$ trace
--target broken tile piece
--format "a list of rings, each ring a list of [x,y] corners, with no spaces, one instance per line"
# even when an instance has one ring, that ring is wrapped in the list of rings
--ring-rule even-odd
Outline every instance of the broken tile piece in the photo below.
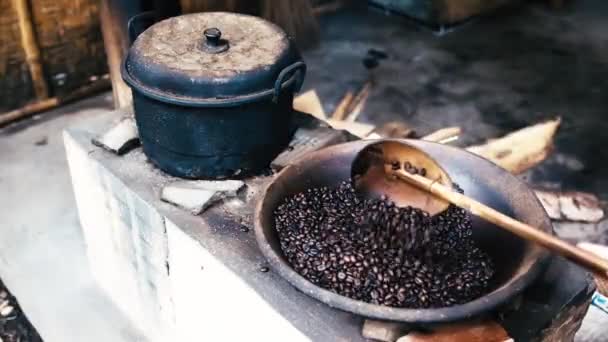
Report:
[[[550,218],[556,220],[561,218],[561,212],[559,202],[559,195],[553,192],[543,191],[539,190],[535,190],[535,194],[539,200]]]
[[[604,212],[599,203],[599,200],[592,194],[577,192],[568,192],[562,194],[559,199],[560,203],[561,212],[566,220],[575,221],[597,222],[604,217]]]
[[[161,192],[161,199],[166,202],[170,203],[189,211],[194,215],[198,215],[213,204],[225,198],[236,196],[237,192],[244,186],[244,182],[237,180],[211,181],[199,181],[177,181],[164,186]]]
[[[139,145],[139,139],[137,127],[134,118],[130,116],[124,118],[117,124],[105,133],[100,136],[93,139],[92,143],[97,146],[101,147],[118,155],[122,155]]]
[[[589,222],[594,223],[600,221],[604,216],[604,211],[597,197],[593,194],[581,192],[556,192],[541,190],[535,190],[535,193],[551,219],[568,221]]]

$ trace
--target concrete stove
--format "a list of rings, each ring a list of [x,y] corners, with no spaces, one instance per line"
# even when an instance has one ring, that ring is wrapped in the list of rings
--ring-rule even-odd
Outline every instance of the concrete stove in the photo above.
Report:
[[[269,181],[271,176],[256,177],[246,180],[246,189],[239,196],[215,205],[197,216],[162,201],[160,195],[163,186],[177,180],[154,168],[138,148],[120,157],[91,144],[91,139],[105,129],[101,126],[99,132],[69,130],[64,133],[65,144],[91,269],[100,285],[132,321],[145,332],[150,341],[260,340],[269,341],[364,341],[361,331],[364,318],[331,308],[298,291],[272,270],[267,271],[265,261],[258,249],[251,227],[254,204],[261,188]],[[574,335],[586,311],[594,289],[592,278],[585,272],[560,258],[555,258],[545,275],[517,301],[494,317],[515,340],[555,340]],[[312,129],[310,134],[315,139],[300,139],[305,142],[294,149],[295,156],[303,153],[303,145],[316,148],[347,140],[347,135],[321,127],[325,133]],[[115,111],[117,120],[122,114]]]

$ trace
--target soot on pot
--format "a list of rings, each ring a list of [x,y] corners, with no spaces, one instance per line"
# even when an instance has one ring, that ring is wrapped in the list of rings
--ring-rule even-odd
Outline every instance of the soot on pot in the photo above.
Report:
[[[465,303],[481,296],[487,291],[488,283],[494,272],[492,262],[488,255],[477,247],[471,237],[472,232],[470,216],[462,209],[451,205],[445,212],[432,217],[428,213],[416,208],[399,208],[386,199],[360,199],[349,180],[334,188],[313,188],[288,198],[275,210],[275,224],[283,253],[296,271],[314,284],[344,296],[371,303],[395,307],[416,308],[433,308]]]

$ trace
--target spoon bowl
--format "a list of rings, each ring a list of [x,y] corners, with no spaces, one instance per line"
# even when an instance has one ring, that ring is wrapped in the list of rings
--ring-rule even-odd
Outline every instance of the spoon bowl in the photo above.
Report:
[[[351,176],[354,182],[355,190],[365,198],[380,198],[384,196],[400,207],[405,207],[409,206],[419,208],[433,215],[443,212],[448,208],[449,202],[396,177],[394,172],[401,170],[420,175],[451,188],[453,184],[451,179],[447,173],[431,156],[414,146],[404,142],[389,140],[382,140],[369,144],[357,154],[353,163]]]

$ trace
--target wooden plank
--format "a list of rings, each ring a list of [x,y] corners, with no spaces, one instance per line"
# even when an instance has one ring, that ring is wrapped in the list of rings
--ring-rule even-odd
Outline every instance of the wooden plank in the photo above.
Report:
[[[121,64],[128,48],[128,37],[125,24],[126,20],[126,13],[121,13],[120,5],[120,1],[116,0],[102,0],[100,3],[100,16],[102,33],[104,41],[113,93],[114,103],[116,109],[122,108],[131,105],[132,101],[131,91],[127,84],[123,81],[121,74]]]
[[[535,190],[535,193],[551,219],[558,220],[597,223],[604,217],[604,211],[600,204],[599,199],[593,194],[581,192],[564,192],[541,190]]]

